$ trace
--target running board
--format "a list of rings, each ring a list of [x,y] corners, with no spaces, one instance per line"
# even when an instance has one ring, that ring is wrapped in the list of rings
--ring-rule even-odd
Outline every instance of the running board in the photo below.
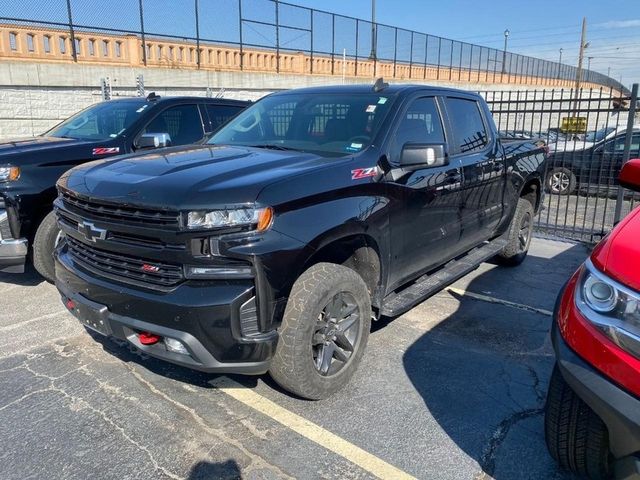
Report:
[[[421,276],[413,283],[402,290],[390,294],[383,299],[382,306],[380,313],[385,316],[394,317],[407,311],[475,269],[482,263],[498,254],[507,245],[507,239],[500,237],[471,250],[462,257],[451,261],[435,272]]]

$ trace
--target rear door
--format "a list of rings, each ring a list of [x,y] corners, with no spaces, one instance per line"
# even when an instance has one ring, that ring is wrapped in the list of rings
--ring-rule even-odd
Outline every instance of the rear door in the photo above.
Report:
[[[462,172],[461,229],[460,247],[466,250],[472,248],[493,236],[503,215],[503,197],[505,185],[505,163],[499,144],[492,136],[488,119],[484,118],[483,110],[475,97],[447,96],[444,101],[452,136],[450,143],[452,158],[461,164]]]
[[[460,186],[461,172],[458,160],[452,159],[448,165],[429,168],[425,167],[405,174],[397,180],[388,182],[388,190],[393,203],[390,210],[391,244],[392,257],[389,280],[391,288],[400,285],[418,274],[441,264],[453,256],[460,237]],[[401,114],[391,138],[390,150],[391,162],[397,164],[404,145],[411,143],[446,143],[446,138],[439,101],[434,96],[421,96],[410,101]]]

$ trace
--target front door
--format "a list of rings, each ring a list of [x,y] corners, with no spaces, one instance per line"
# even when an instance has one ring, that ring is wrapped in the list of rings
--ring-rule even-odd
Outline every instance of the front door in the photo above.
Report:
[[[461,171],[458,161],[452,161],[447,165],[429,168],[423,168],[407,173],[397,180],[389,182],[388,187],[392,206],[390,214],[391,237],[390,242],[392,255],[389,278],[389,284],[393,289],[419,274],[450,259],[460,237],[460,205]],[[391,143],[390,152],[393,162],[397,163],[404,145],[412,143],[422,144],[446,142],[440,109],[436,97],[420,97],[413,100],[403,112],[397,124],[397,128]]]

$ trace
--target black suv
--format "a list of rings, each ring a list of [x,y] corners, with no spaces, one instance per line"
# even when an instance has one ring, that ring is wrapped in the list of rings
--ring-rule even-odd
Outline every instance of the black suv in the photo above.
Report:
[[[161,97],[151,94],[146,98],[125,98],[95,104],[71,117],[44,134],[33,138],[0,142],[0,272],[23,273],[29,245],[33,245],[33,265],[48,280],[53,281],[54,269],[52,252],[59,238],[59,233],[52,210],[52,202],[56,196],[55,181],[69,168],[89,161],[126,153],[171,145],[181,145],[201,142],[220,126],[249,104],[241,101],[200,97]]]
[[[56,284],[68,309],[92,330],[124,340],[149,355],[192,368],[207,371],[259,374],[268,371],[285,388],[305,398],[322,399],[344,386],[359,364],[366,346],[372,317],[399,315],[493,256],[512,266],[523,261],[528,250],[535,212],[541,203],[545,149],[525,140],[501,142],[486,104],[480,96],[463,91],[422,86],[388,86],[378,81],[375,86],[342,86],[295,90],[270,95],[248,108],[214,134],[206,145],[166,149],[151,154],[120,157],[72,169],[59,180],[55,206],[65,238],[56,251]]]

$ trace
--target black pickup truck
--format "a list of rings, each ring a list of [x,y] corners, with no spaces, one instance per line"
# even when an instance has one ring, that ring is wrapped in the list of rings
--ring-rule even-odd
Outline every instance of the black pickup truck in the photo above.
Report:
[[[526,258],[534,216],[540,204],[546,150],[526,141],[500,142],[488,107],[479,95],[457,90],[420,86],[387,85],[377,81],[375,86],[340,86],[295,90],[269,95],[244,111],[213,135],[207,145],[168,149],[144,155],[132,155],[94,162],[70,170],[59,181],[55,207],[65,238],[56,250],[56,283],[66,307],[91,330],[124,340],[151,356],[203,371],[260,374],[268,371],[285,389],[310,399],[325,398],[346,384],[362,359],[373,317],[397,316],[494,256],[512,266]]]
[[[33,265],[47,280],[54,281],[53,249],[60,235],[51,208],[56,195],[55,181],[68,169],[88,161],[141,150],[171,145],[182,145],[200,141],[246,106],[247,102],[199,97],[171,97],[163,98],[151,93],[147,98],[130,98],[113,100],[93,105],[66,120],[43,135],[32,138],[0,142],[0,272],[23,273],[29,245],[33,245]]]

